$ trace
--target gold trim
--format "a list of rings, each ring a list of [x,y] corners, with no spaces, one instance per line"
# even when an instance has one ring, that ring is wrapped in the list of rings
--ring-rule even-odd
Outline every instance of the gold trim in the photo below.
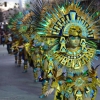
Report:
[[[82,52],[81,50],[82,54],[78,53],[80,54],[75,54],[77,55],[75,59],[73,55],[71,56],[67,53],[69,52],[63,53],[57,53],[57,52],[53,55],[56,60],[61,64],[64,66],[74,69],[78,70],[79,69],[83,67],[88,64],[93,57],[95,53],[95,49],[89,48],[87,48],[87,52],[83,51]]]

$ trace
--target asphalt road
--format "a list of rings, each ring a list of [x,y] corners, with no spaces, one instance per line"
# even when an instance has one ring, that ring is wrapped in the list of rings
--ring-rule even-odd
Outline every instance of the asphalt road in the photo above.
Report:
[[[29,66],[28,71],[27,73],[22,73],[23,69],[23,65],[22,63],[21,67],[17,67],[15,63],[14,62],[14,56],[7,53],[6,46],[2,47],[4,46],[0,45],[0,100],[41,100],[39,97],[39,96],[41,93],[41,84],[40,82],[36,83],[34,81],[32,70],[31,66],[30,68]],[[53,93],[47,97],[43,99],[42,100],[53,100],[54,93]],[[100,88],[98,88],[98,94],[96,100],[100,100]],[[100,58],[98,61],[94,60],[94,66],[98,65],[100,62]],[[99,67],[98,72],[99,78],[100,76],[100,69]]]
[[[41,93],[41,84],[40,82],[36,83],[34,81],[32,69],[31,67],[28,68],[28,72],[26,73],[22,73],[23,71],[23,61],[21,67],[17,67],[17,66],[14,61],[14,56],[12,55],[7,54],[6,46],[2,47],[4,46],[0,45],[0,100],[41,100],[39,97],[39,96]],[[41,99],[43,100],[53,100],[53,94],[51,94],[48,98]]]

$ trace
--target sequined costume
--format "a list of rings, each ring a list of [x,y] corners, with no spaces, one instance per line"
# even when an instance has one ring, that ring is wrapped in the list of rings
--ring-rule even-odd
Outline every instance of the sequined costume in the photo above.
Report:
[[[45,14],[40,22],[39,27],[38,25],[37,32],[38,34],[47,38],[51,38],[50,43],[52,39],[56,39],[50,44],[54,45],[49,51],[48,49],[47,58],[47,67],[48,65],[47,73],[50,72],[49,74],[51,75],[53,79],[51,87],[56,89],[55,97],[54,100],[95,100],[96,94],[97,94],[97,90],[96,86],[100,86],[100,81],[97,76],[96,71],[91,65],[92,61],[96,54],[96,45],[94,42],[89,42],[91,41],[92,41],[91,38],[96,39],[100,39],[99,37],[98,30],[95,24],[96,23],[100,20],[96,20],[95,17],[91,16],[87,14],[87,9],[86,11],[82,9],[81,8],[78,4],[77,2],[72,2],[70,5],[68,2],[64,4],[56,7],[55,7],[49,11]],[[62,68],[63,69],[64,66],[66,69],[66,76],[63,76],[62,78],[58,78],[63,74]],[[44,94],[49,94],[50,91],[48,91]],[[53,44],[56,43],[55,45]]]

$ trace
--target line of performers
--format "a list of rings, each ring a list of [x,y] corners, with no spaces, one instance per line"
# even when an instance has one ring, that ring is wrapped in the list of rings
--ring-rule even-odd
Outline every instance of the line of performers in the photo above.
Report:
[[[45,7],[46,8],[39,16],[35,9],[35,11],[31,11],[23,17],[21,13],[17,14],[18,19],[17,21],[19,22],[12,21],[12,22],[14,26],[10,27],[10,28],[14,33],[15,38],[13,40],[13,44],[11,48],[13,51],[14,56],[15,54],[15,64],[16,62],[20,68],[22,60],[23,58],[24,62],[24,71],[22,72],[26,73],[28,69],[28,63],[33,69],[33,73],[35,82],[41,81],[42,83],[42,92],[40,96],[40,98],[44,98],[50,94],[55,90],[54,100],[96,100],[97,90],[97,86],[100,86],[100,81],[97,74],[97,69],[99,65],[96,67],[92,65],[93,60],[100,51],[98,49],[97,51],[97,46],[95,40],[99,40],[99,32],[97,26],[99,26],[98,20],[97,17],[99,15],[94,16],[93,14],[87,14],[89,13],[88,9],[84,10],[84,11],[76,1],[72,2],[66,2],[65,0],[65,4],[58,5],[53,8],[49,10]],[[40,68],[41,76],[41,78],[38,78],[38,68]],[[35,17],[33,16],[36,16],[36,21],[32,21]],[[20,16],[22,20],[23,21],[19,21]],[[12,19],[16,20],[16,17]],[[20,27],[17,27],[17,23],[18,25]],[[50,89],[47,88],[50,86]],[[39,8],[38,11],[39,13]],[[11,21],[9,24],[10,25]]]

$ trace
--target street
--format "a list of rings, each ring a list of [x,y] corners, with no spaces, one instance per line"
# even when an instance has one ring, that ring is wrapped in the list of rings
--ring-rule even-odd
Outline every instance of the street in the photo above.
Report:
[[[39,96],[41,93],[41,82],[36,83],[34,82],[32,68],[30,67],[28,68],[28,72],[26,73],[22,73],[23,69],[23,61],[21,67],[17,67],[17,65],[15,63],[14,59],[14,55],[11,55],[7,53],[6,46],[2,47],[4,46],[0,45],[0,100],[41,100],[39,97]],[[53,94],[49,95],[50,96],[42,99],[43,100],[53,100],[54,93],[52,93]],[[100,88],[98,88],[98,94],[96,100],[100,100]],[[100,58],[97,62],[95,59],[95,65],[98,65],[100,62]],[[100,78],[100,66],[98,69],[98,74]]]

